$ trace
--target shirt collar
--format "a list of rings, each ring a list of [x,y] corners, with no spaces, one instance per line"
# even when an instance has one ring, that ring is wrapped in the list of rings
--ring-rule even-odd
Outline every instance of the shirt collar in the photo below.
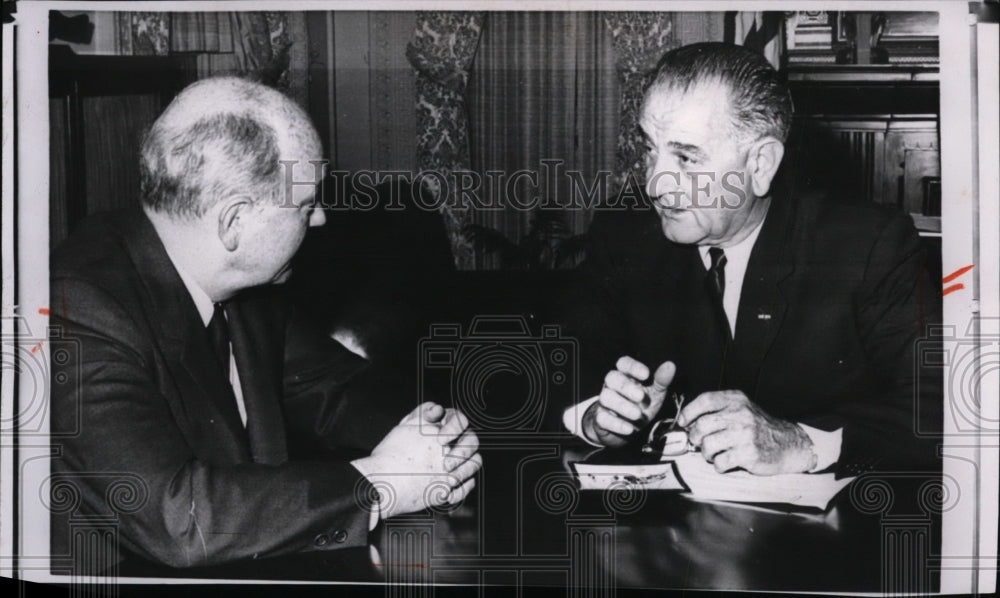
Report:
[[[745,262],[749,260],[749,256],[762,228],[763,223],[766,218],[765,214],[765,218],[761,220],[750,234],[737,244],[723,248],[728,263],[732,263],[735,261]],[[708,262],[708,255],[710,247],[699,245],[698,249],[703,261]]]
[[[168,257],[176,270],[193,301],[203,322],[203,325],[207,327],[214,313],[214,303],[207,294],[187,271],[171,256],[167,251]]]

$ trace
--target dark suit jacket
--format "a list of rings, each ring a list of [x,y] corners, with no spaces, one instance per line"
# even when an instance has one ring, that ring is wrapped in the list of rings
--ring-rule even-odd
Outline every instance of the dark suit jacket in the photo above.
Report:
[[[743,285],[734,339],[728,350],[718,332],[718,317],[704,284],[706,270],[696,247],[674,244],[664,237],[656,214],[651,209],[599,214],[592,227],[588,257],[582,268],[582,287],[575,289],[566,309],[566,331],[581,341],[582,397],[597,395],[604,377],[621,355],[632,355],[652,368],[669,359],[679,366],[674,388],[692,401],[700,392],[737,388],[772,415],[827,430],[844,427],[839,472],[854,472],[880,464],[886,467],[924,463],[934,458],[932,445],[915,433],[918,426],[925,431],[938,429],[942,415],[939,371],[915,367],[917,343],[930,323],[940,322],[940,287],[927,280],[918,235],[905,214],[872,206],[848,206],[815,197],[796,201],[781,197],[774,199],[751,254]]]
[[[257,288],[233,300],[227,308],[233,346],[248,413],[247,429],[242,424],[232,395],[213,356],[205,329],[195,306],[148,219],[141,212],[100,215],[85,223],[53,256],[51,265],[52,321],[74,349],[70,359],[53,359],[54,376],[79,377],[79,384],[55,385],[52,397],[52,435],[58,452],[53,461],[53,555],[64,554],[95,515],[111,522],[122,549],[153,561],[177,567],[213,564],[236,559],[367,544],[369,513],[363,506],[374,490],[346,458],[330,458],[327,451],[350,446],[367,452],[401,417],[403,408],[373,403],[389,393],[387,378],[371,371],[365,362],[289,314],[280,287]],[[79,548],[77,558],[96,557]]]

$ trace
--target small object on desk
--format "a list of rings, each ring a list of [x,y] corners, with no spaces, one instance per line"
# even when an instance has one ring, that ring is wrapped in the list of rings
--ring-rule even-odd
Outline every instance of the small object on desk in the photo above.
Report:
[[[582,490],[601,490],[611,488],[640,486],[647,489],[672,490],[688,490],[687,486],[678,478],[674,464],[670,462],[641,465],[613,465],[578,462],[569,464],[578,481]]]
[[[694,451],[696,449],[689,443],[686,431],[682,430],[674,430],[666,434],[664,438],[664,444],[662,454],[663,457],[671,457]]]
[[[571,462],[569,467],[578,480],[581,490],[599,490],[619,488],[640,487],[650,490],[688,491],[693,500],[779,505],[825,510],[835,496],[855,478],[836,479],[835,474],[787,474],[768,476],[758,476],[742,470],[719,474],[698,452],[685,452],[677,456],[664,458],[660,463],[626,464],[601,463],[602,454],[592,455],[594,462]],[[611,453],[620,457],[621,453]]]
[[[675,417],[658,420],[651,428],[646,442],[641,449],[643,453],[651,454],[657,451],[657,446],[660,442],[664,442],[664,451],[668,436],[675,432],[680,431],[676,418],[678,417],[685,401],[685,396],[682,394],[672,393],[671,397],[675,405]],[[673,439],[676,441],[676,434]]]

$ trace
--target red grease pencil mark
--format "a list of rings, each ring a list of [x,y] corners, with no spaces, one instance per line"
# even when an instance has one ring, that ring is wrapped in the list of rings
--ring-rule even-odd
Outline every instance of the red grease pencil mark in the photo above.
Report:
[[[38,313],[46,316],[50,315],[50,310],[47,308],[39,308]]]
[[[971,265],[967,265],[957,270],[946,276],[942,279],[942,283],[948,283],[964,274],[970,270],[975,266]]]
[[[37,351],[41,349],[42,346],[44,341],[40,341],[34,345],[30,351],[33,354],[37,353]]]
[[[942,283],[946,284],[958,278],[972,269],[973,265],[971,264],[958,269],[942,278]],[[942,296],[965,288],[962,283],[958,283],[945,287],[942,292]]]

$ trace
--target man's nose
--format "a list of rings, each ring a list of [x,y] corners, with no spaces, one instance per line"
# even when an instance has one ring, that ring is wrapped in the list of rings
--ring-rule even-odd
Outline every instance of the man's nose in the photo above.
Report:
[[[310,214],[309,221],[309,227],[317,227],[322,226],[326,223],[325,212],[323,208],[317,207],[313,207]]]
[[[651,165],[647,173],[646,192],[652,198],[667,202],[672,205],[678,201],[679,191],[683,191],[681,180],[681,174],[673,160],[659,158]]]

